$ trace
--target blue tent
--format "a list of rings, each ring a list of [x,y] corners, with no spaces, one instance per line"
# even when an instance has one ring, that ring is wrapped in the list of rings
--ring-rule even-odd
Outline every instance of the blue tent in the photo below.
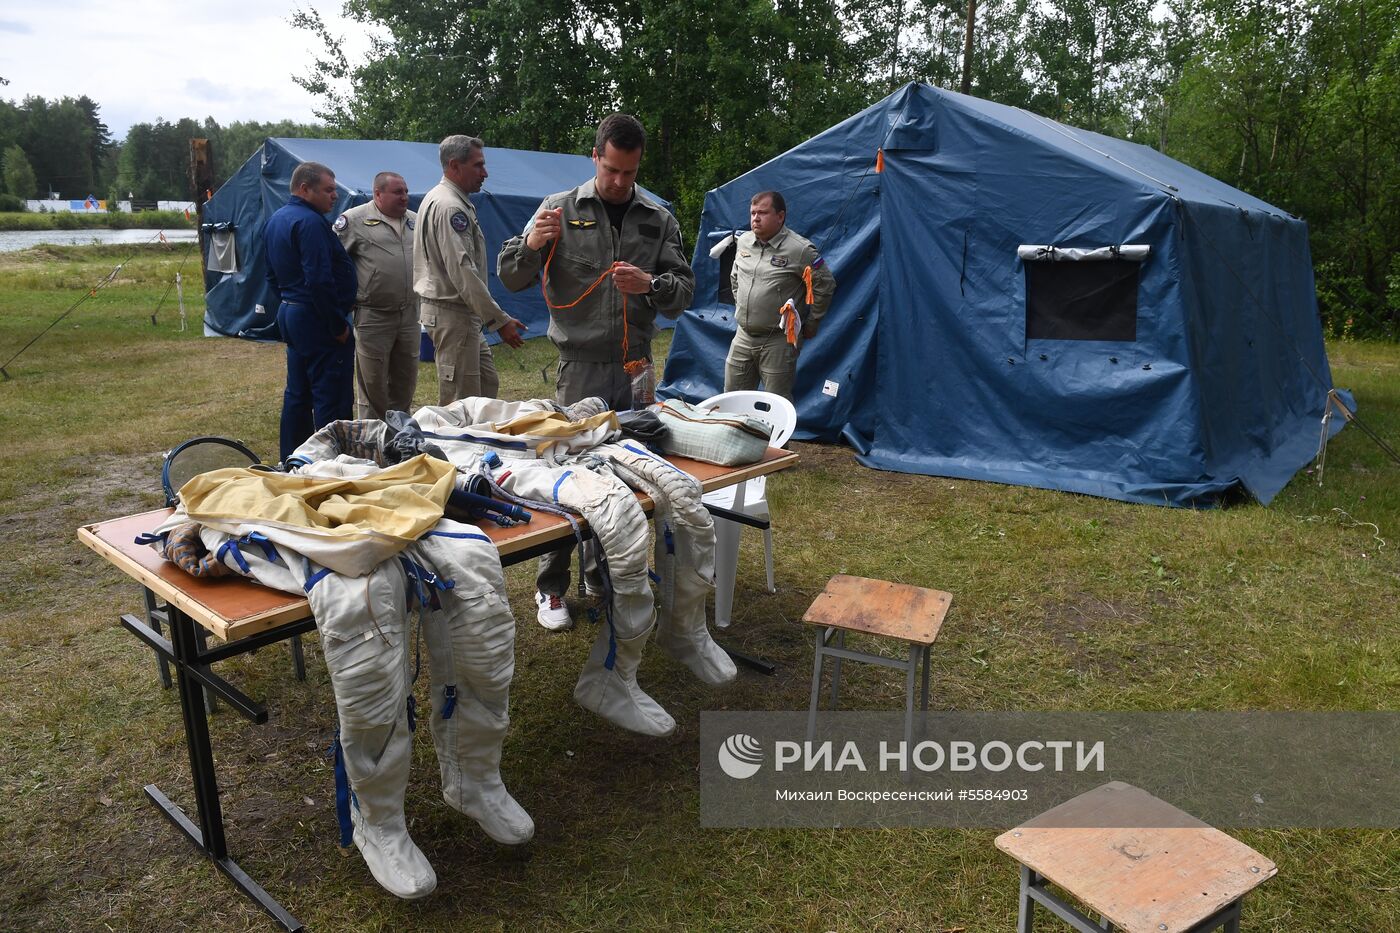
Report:
[[[211,228],[231,227],[238,271],[222,273],[208,270],[212,237],[205,237],[206,334],[276,339],[276,308],[266,283],[261,233],[268,216],[288,201],[291,173],[300,162],[317,161],[335,171],[340,196],[330,217],[371,199],[373,178],[380,170],[401,173],[410,189],[410,207],[415,210],[424,196],[442,178],[437,144],[398,141],[282,138],[270,138],[206,203],[204,223]],[[519,233],[545,196],[579,185],[594,175],[594,165],[589,157],[487,147],[485,153],[488,178],[483,190],[472,197],[492,261],[488,279],[489,289],[503,309],[529,326],[530,337],[545,336],[549,314],[537,288],[512,294],[496,278],[494,259],[503,241]]]
[[[887,470],[986,480],[1173,506],[1210,505],[1238,485],[1266,504],[1315,453],[1331,380],[1317,309],[1306,223],[1144,146],[1069,127],[1021,110],[913,83],[871,107],[706,195],[695,259],[698,296],[677,330],[660,393],[698,401],[720,391],[735,309],[719,298],[722,261],[709,253],[733,228],[747,229],[749,198],[765,188],[784,192],[790,225],[819,245],[839,284],[819,336],[802,350],[795,389],[802,439],[847,440],[865,465]]]

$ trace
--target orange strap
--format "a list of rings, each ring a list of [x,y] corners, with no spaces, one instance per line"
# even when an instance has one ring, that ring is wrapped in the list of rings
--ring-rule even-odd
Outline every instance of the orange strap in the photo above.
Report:
[[[877,155],[875,165],[875,173],[883,173],[884,164],[883,149],[879,148],[877,151]]]
[[[813,267],[809,265],[804,268],[802,275],[802,279],[805,285],[805,302],[809,307],[814,303],[813,280]]]
[[[606,279],[613,274],[620,263],[614,262],[575,300],[566,304],[556,305],[550,300],[547,290],[549,271],[555,251],[562,236],[562,228],[560,234],[553,240],[541,274],[541,292],[547,307],[553,310],[566,310],[574,308],[586,298]],[[622,345],[624,360],[626,360],[629,342],[627,311],[627,294],[622,292],[622,306],[623,332]],[[646,366],[648,360],[642,359],[624,363],[624,370],[630,375],[634,375]]]

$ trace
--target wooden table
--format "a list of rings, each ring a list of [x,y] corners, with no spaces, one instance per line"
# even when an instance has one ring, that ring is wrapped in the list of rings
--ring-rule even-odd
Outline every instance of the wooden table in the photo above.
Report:
[[[142,585],[148,611],[146,620],[126,613],[120,623],[155,651],[162,663],[173,666],[178,684],[198,820],[198,826],[153,783],[145,786],[147,796],[237,887],[266,910],[287,931],[301,930],[303,925],[239,867],[228,853],[208,725],[205,693],[222,698],[253,723],[267,722],[267,709],[209,670],[212,664],[315,629],[306,597],[273,590],[241,577],[195,578],[159,557],[151,547],[134,543],[134,538],[159,526],[172,511],[160,509],[81,527],[77,535],[82,542]],[[487,523],[480,528],[496,545],[505,566],[554,550],[573,533],[568,521],[558,516],[535,512],[530,523],[504,528]],[[675,456],[670,463],[699,480],[705,493],[792,467],[799,461],[797,453],[770,448],[760,462],[740,467],[720,467]],[[643,509],[650,514],[654,504],[649,496],[637,494]],[[170,638],[166,639],[152,618],[160,618],[168,623]],[[225,643],[210,647],[205,643],[210,633]]]
[[[306,598],[273,590],[242,578],[196,579],[158,556],[151,547],[133,544],[135,537],[159,526],[173,511],[165,508],[81,527],[77,535],[82,542],[164,600],[186,612],[207,631],[227,641],[235,641],[310,616]],[[552,550],[572,534],[568,521],[558,516],[536,511],[528,524],[504,528],[488,523],[480,528],[496,545],[505,565],[513,564]],[[668,458],[674,465],[700,481],[704,493],[734,485],[753,477],[773,473],[795,466],[799,458],[795,452],[770,448],[759,463],[738,467],[723,467],[679,457]],[[650,497],[639,493],[637,497],[648,515],[654,506]]]
[[[1061,804],[996,839],[996,846],[1021,863],[1021,896],[1017,933],[1032,933],[1037,902],[1079,932],[1090,933],[1116,928],[1131,933],[1202,933],[1223,927],[1230,933],[1238,931],[1243,896],[1276,873],[1275,864],[1241,842],[1132,785],[1113,781]],[[1069,893],[1104,918],[1098,924],[1045,888],[1048,880]]]

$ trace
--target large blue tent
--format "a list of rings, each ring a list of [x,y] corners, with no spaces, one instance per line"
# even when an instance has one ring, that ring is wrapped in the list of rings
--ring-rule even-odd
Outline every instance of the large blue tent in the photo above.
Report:
[[[816,242],[839,281],[835,299],[818,336],[802,350],[795,389],[802,439],[849,441],[863,464],[886,470],[996,481],[1174,506],[1210,505],[1238,485],[1266,504],[1315,453],[1331,380],[1317,309],[1306,223],[1144,146],[1072,128],[1021,110],[913,83],[866,110],[707,194],[695,256],[697,299],[677,330],[660,394],[699,400],[721,391],[725,353],[734,331],[733,308],[719,297],[723,258],[709,254],[734,228],[747,229],[749,199],[761,189],[778,189],[787,197],[789,225]]]
[[[380,171],[392,171],[404,176],[410,191],[410,207],[415,210],[424,196],[442,178],[437,144],[374,140],[271,138],[205,204],[204,224],[211,229],[231,229],[237,271],[221,272],[208,270],[211,237],[205,237],[206,334],[276,339],[275,306],[266,282],[261,233],[268,216],[288,201],[291,174],[299,163],[312,160],[329,166],[335,173],[340,195],[330,217],[371,199],[373,178]],[[496,278],[494,259],[503,241],[519,233],[545,196],[579,185],[594,175],[594,165],[589,157],[488,147],[484,150],[489,176],[481,192],[472,196],[491,259],[487,285],[502,308],[529,326],[528,337],[545,336],[549,313],[537,288],[512,294]]]

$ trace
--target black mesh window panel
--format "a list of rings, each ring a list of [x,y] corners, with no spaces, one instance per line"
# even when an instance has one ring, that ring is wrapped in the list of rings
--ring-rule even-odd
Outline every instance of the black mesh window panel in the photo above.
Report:
[[[1028,339],[1135,341],[1140,262],[1122,259],[1099,261],[1026,261],[1026,335]]]
[[[736,304],[731,284],[731,272],[736,257],[737,239],[730,243],[720,257],[720,275],[718,289],[718,302],[732,305]]]

